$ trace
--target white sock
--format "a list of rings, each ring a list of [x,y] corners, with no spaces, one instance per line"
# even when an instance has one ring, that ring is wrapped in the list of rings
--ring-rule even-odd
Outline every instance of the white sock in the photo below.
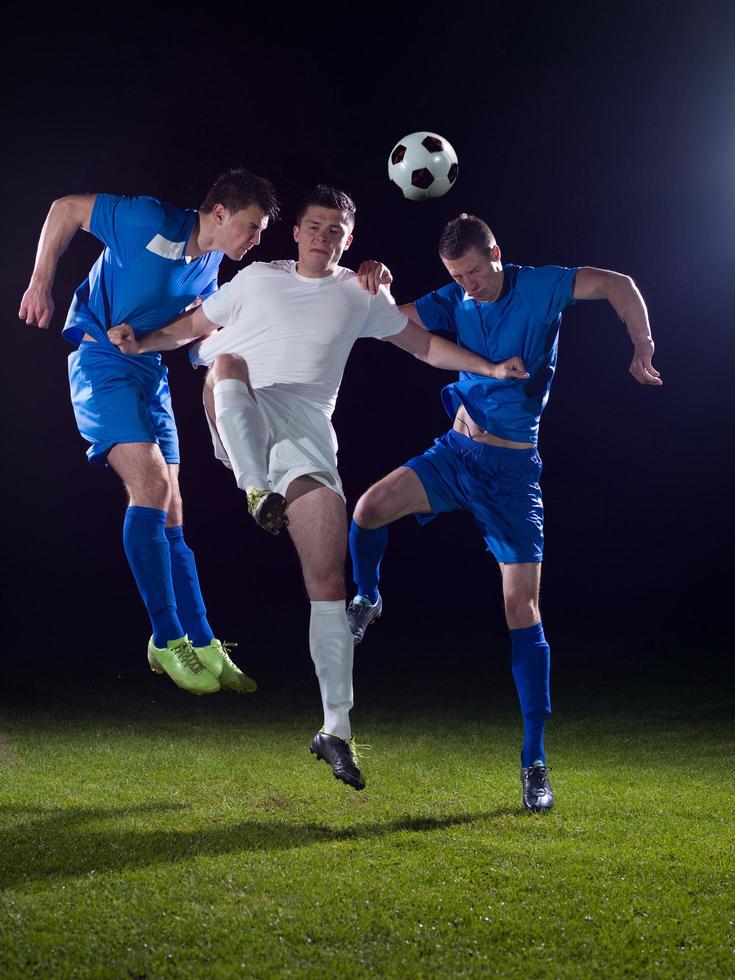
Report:
[[[238,487],[247,493],[252,489],[268,489],[267,472],[267,459],[269,440],[269,429],[264,413],[249,391],[245,382],[237,379],[223,379],[214,385],[215,414],[218,433],[229,458]]]
[[[312,601],[309,637],[311,655],[319,682],[324,712],[324,731],[344,739],[349,739],[351,734],[349,711],[353,705],[352,673],[354,650],[354,642],[348,626],[344,600],[332,601]]]

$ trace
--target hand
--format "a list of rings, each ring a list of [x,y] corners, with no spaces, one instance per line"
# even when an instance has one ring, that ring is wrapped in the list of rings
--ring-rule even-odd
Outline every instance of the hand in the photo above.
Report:
[[[25,321],[28,325],[37,326],[42,329],[48,329],[54,310],[54,304],[50,288],[40,287],[31,283],[23,295],[18,315],[20,319]]]
[[[497,379],[523,380],[528,378],[529,374],[525,369],[522,359],[516,356],[505,361],[497,363],[493,365],[494,370],[491,376]]]
[[[377,294],[380,285],[390,285],[393,280],[391,272],[383,263],[373,260],[365,260],[361,264],[357,272],[357,276],[361,286],[373,295]]]
[[[663,384],[659,372],[652,366],[652,358],[654,350],[654,345],[652,341],[648,341],[635,346],[635,352],[629,370],[635,379],[641,384],[645,384],[659,386]]]
[[[128,323],[111,327],[107,332],[108,337],[113,344],[126,354],[134,355],[140,352],[140,343],[135,337],[133,329]]]

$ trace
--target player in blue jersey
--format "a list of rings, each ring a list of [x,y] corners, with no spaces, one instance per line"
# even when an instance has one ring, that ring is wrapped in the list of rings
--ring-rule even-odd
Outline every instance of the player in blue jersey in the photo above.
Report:
[[[413,458],[371,487],[357,503],[349,537],[357,592],[347,615],[356,644],[362,641],[366,627],[382,613],[382,600],[378,591],[380,562],[387,547],[387,524],[413,512],[423,525],[445,511],[466,510],[473,514],[501,570],[506,619],[511,638],[512,666],[524,724],[521,770],[524,806],[533,811],[549,810],[555,801],[547,773],[543,728],[550,713],[549,652],[541,620],[539,594],[543,541],[543,511],[539,481],[542,466],[537,447],[540,414],[546,404],[556,365],[558,333],[563,309],[580,299],[606,299],[626,325],[635,349],[630,371],[641,384],[661,385],[660,373],[652,366],[653,344],[646,307],[633,281],[625,275],[593,268],[525,267],[502,263],[500,250],[489,227],[476,217],[464,213],[446,225],[440,239],[439,254],[453,282],[400,309],[429,331],[448,331],[463,346],[495,362],[518,356],[527,372],[526,379],[496,379],[461,373],[458,381],[443,390],[443,403],[455,424],[423,454]]]
[[[178,686],[198,694],[215,692],[223,685],[239,691],[254,691],[257,685],[234,664],[207,621],[194,555],[184,540],[181,496],[178,483],[179,448],[166,371],[158,353],[130,359],[109,342],[107,331],[117,323],[129,322],[139,337],[215,292],[222,255],[240,262],[279,211],[271,182],[238,168],[219,176],[199,210],[183,210],[150,197],[129,197],[107,194],[71,195],[54,201],[41,232],[33,275],[20,305],[19,316],[29,324],[47,329],[53,314],[52,288],[58,261],[80,227],[98,237],[105,247],[84,282],[77,288],[62,335],[78,348],[69,356],[69,374],[73,407],[80,434],[91,444],[87,454],[91,464],[111,467],[123,481],[130,499],[122,530],[126,555],[153,627],[147,655],[153,670],[168,673]]]

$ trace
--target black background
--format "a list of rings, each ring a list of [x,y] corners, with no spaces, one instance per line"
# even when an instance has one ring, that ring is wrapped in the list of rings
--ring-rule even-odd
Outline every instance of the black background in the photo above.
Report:
[[[48,333],[19,323],[16,311],[31,272],[38,234],[52,199],[74,192],[150,193],[183,206],[197,206],[217,172],[238,163],[272,178],[284,202],[284,219],[266,233],[252,259],[267,260],[294,255],[291,215],[299,194],[317,180],[349,190],[359,206],[356,237],[346,265],[374,256],[392,267],[397,300],[407,302],[448,280],[435,251],[442,223],[465,209],[488,220],[508,262],[596,265],[633,275],[649,306],[663,388],[640,387],[627,372],[632,350],[624,328],[606,303],[578,303],[564,315],[558,370],[541,430],[546,516],[546,557],[542,595],[544,622],[558,662],[689,656],[694,661],[727,654],[730,616],[733,221],[735,214],[735,20],[730,4],[644,5],[455,5],[443,11],[332,6],[304,10],[298,19],[246,5],[188,14],[125,9],[116,23],[65,9],[38,27],[35,14],[6,39],[4,71],[4,424],[5,636],[32,645],[37,662],[72,661],[92,671],[111,653],[120,669],[138,670],[148,627],[120,546],[124,493],[112,474],[89,468],[68,400],[61,327],[72,292],[99,252],[99,242],[80,232],[61,261],[55,286],[56,315]],[[187,538],[196,549],[212,622],[219,636],[238,639],[276,673],[307,664],[307,600],[288,537],[272,540],[252,524],[230,474],[214,462],[199,399],[201,379],[180,352],[168,357],[180,435]],[[393,527],[382,583],[387,615],[361,653],[388,670],[396,658],[457,662],[507,654],[498,574],[469,516],[457,513],[421,529],[410,518]],[[350,358],[334,419],[340,442],[340,468],[351,509],[365,486],[424,448],[448,425],[438,393],[451,376],[427,368],[386,344],[363,340]],[[445,135],[459,152],[460,180],[445,198],[421,204],[404,201],[385,176],[388,153],[401,136],[421,128]],[[237,270],[225,259],[222,280]]]

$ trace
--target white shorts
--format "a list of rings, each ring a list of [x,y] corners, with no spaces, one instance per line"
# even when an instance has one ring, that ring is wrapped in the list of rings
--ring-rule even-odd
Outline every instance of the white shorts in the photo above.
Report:
[[[346,501],[337,467],[337,439],[331,422],[320,408],[308,400],[290,393],[288,385],[273,385],[255,390],[256,399],[266,418],[269,430],[268,467],[269,488],[285,496],[288,487],[297,477],[309,476],[331,489]],[[231,465],[214,423],[205,411],[212,439],[215,457],[231,470]]]

